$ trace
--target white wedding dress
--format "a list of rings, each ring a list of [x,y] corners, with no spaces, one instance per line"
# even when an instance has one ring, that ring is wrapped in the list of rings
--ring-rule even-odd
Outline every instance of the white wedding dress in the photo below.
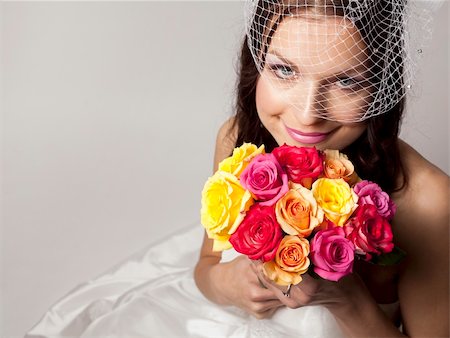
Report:
[[[342,336],[333,316],[323,306],[309,306],[296,309],[280,308],[271,319],[258,320],[235,307],[221,307],[207,300],[196,287],[193,277],[193,268],[197,260],[203,236],[203,228],[198,224],[186,228],[175,235],[132,256],[122,263],[96,278],[77,287],[57,302],[27,334],[25,338],[52,337],[207,337],[327,337],[337,338]],[[230,250],[223,253],[223,260],[231,260],[238,253]]]

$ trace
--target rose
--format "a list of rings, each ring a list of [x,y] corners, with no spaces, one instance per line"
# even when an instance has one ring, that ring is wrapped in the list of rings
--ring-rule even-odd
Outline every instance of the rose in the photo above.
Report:
[[[322,230],[316,233],[310,244],[311,254],[309,255],[314,266],[314,272],[318,274],[322,278],[333,281],[337,281],[352,272],[354,259],[354,252],[355,248],[352,242],[345,237],[345,233],[343,227],[337,227],[326,230]]]
[[[273,154],[258,154],[250,163],[242,173],[240,177],[240,181],[243,187],[251,192],[255,199],[259,200],[262,206],[271,206],[275,204],[277,200],[289,190],[288,185],[288,179],[286,173],[284,173],[280,165]]]
[[[396,206],[387,193],[383,191],[377,184],[369,181],[364,180],[354,185],[354,191],[359,197],[358,201],[359,205],[371,204],[375,206],[379,214],[389,220],[392,219],[396,211]]]
[[[309,253],[309,242],[304,238],[288,235],[283,238],[279,246],[275,256],[275,259],[264,263],[263,268],[265,275],[276,283],[280,285],[298,284],[302,279],[301,275],[305,273],[308,269],[310,264],[310,261],[308,257]]]
[[[273,207],[263,206],[256,204],[251,207],[235,232],[231,236],[229,240],[237,252],[247,255],[251,259],[256,260],[261,259],[264,261],[268,261],[274,258],[278,246],[283,236],[281,229],[277,221]]]
[[[337,150],[332,150],[328,149],[323,151],[325,155],[324,166],[324,176],[331,179],[342,178],[352,186],[359,180],[359,178],[354,170],[354,166],[345,154],[341,153]]]
[[[230,236],[235,230],[244,217],[245,213],[254,202],[250,193],[243,188],[236,177],[229,173],[218,171],[207,180],[202,191],[201,210],[201,222],[210,238],[214,239],[213,251],[219,251],[231,248],[231,245],[228,240]]]
[[[234,149],[232,155],[219,163],[218,170],[228,172],[234,175],[239,178],[240,175],[250,162],[256,155],[261,154],[265,152],[264,145],[260,146],[259,149],[256,145],[249,143],[244,143],[243,145]]]
[[[365,259],[369,261],[372,257],[372,253],[378,255],[384,253],[388,253],[392,251],[394,247],[393,240],[393,235],[391,226],[385,218],[379,215],[375,206],[370,204],[366,204],[358,207],[354,215],[345,226],[344,228],[347,238],[355,244],[357,254],[365,255]]]
[[[322,209],[318,207],[317,203],[311,191],[300,185],[291,182],[290,187],[291,189],[282,197],[278,201],[275,206],[275,211],[277,219],[284,232],[291,235],[298,235],[301,237],[306,237],[310,235],[313,229],[323,222],[324,217],[324,213]]]
[[[321,156],[315,148],[290,146],[285,144],[276,148],[272,152],[282,167],[286,172],[288,176],[288,179],[295,183],[301,184],[310,190],[313,181],[320,175],[323,169]]]
[[[358,205],[356,203],[358,199],[357,196],[346,182],[342,179],[320,178],[314,182],[312,188],[313,195],[319,205],[323,210],[326,217],[338,226],[343,226],[344,224],[351,215]]]

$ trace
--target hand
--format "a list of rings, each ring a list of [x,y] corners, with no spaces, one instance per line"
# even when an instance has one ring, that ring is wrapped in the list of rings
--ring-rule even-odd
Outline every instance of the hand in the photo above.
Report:
[[[321,279],[316,279],[307,274],[302,275],[302,281],[296,285],[292,285],[289,291],[289,296],[284,295],[289,287],[278,285],[265,276],[263,269],[263,263],[260,261],[252,261],[252,267],[253,271],[258,277],[262,284],[274,293],[283,304],[290,308],[296,308],[308,305],[323,305],[330,309],[347,305],[351,306],[352,302],[357,302],[358,297],[364,297],[368,296],[368,292],[360,278],[354,273],[343,278],[338,282],[334,282]]]
[[[241,256],[228,263],[223,264],[227,269],[225,274],[226,278],[225,283],[222,283],[222,290],[220,290],[230,303],[240,308],[259,319],[270,318],[279,307],[284,306],[276,294],[277,290],[265,288],[258,279],[257,275],[252,267],[251,261],[245,256]]]

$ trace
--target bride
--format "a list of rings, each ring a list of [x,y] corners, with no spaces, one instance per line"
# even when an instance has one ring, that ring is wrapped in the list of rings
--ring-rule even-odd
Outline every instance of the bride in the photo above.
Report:
[[[399,266],[383,267],[360,262],[355,266],[354,273],[338,282],[320,281],[306,276],[302,282],[286,290],[265,278],[257,264],[231,250],[221,253],[212,250],[213,241],[205,235],[201,244],[202,230],[200,225],[190,226],[158,244],[147,248],[95,280],[86,283],[67,295],[49,310],[38,324],[27,333],[27,338],[72,336],[79,337],[250,337],[448,336],[448,256],[449,178],[398,137],[408,85],[409,58],[404,32],[409,5],[405,0],[299,0],[267,1],[249,1],[246,10],[247,35],[242,45],[235,114],[219,129],[213,168],[232,153],[233,148],[245,142],[265,145],[268,151],[281,144],[339,150],[347,154],[361,177],[376,182],[393,197],[398,209],[393,222],[394,239],[408,255]]]

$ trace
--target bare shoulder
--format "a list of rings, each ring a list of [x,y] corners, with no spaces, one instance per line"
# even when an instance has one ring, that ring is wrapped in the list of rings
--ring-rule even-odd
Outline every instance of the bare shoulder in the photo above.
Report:
[[[234,122],[236,121],[233,116],[223,123],[219,130],[217,134],[216,140],[214,160],[214,171],[217,171],[218,163],[228,156],[230,156],[235,146],[237,135],[237,127]]]
[[[401,155],[406,169],[409,175],[408,185],[401,191],[392,195],[397,205],[397,212],[393,225],[394,235],[397,243],[407,254],[403,271],[400,276],[398,293],[401,305],[405,330],[412,336],[448,336],[449,262],[449,193],[450,181],[448,175],[428,161],[410,146],[401,141]]]
[[[449,191],[450,183],[449,176],[433,164],[427,160],[408,144],[401,140],[400,147],[402,159],[409,178],[407,187],[398,195],[399,199],[398,203],[401,208],[405,207],[408,209],[414,208],[418,213],[423,213],[429,216],[432,214],[437,216],[436,213],[448,216],[449,210]]]
[[[422,156],[410,146],[402,141],[400,145],[401,154],[405,168],[408,174],[408,185],[401,191],[393,196],[396,202],[398,209],[396,220],[401,236],[406,235],[417,227],[417,231],[423,232],[424,221],[427,223],[427,233],[438,236],[448,232],[449,224],[449,201],[450,181],[449,176]]]

